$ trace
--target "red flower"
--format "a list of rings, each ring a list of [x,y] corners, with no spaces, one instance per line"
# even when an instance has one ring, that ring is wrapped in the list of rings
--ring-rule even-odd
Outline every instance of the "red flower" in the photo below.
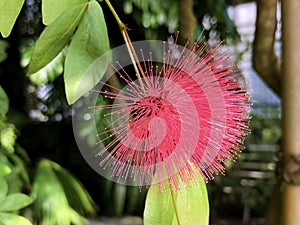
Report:
[[[243,148],[244,137],[248,132],[250,102],[242,74],[238,70],[230,56],[221,53],[222,47],[219,45],[211,47],[206,43],[202,45],[197,41],[191,51],[184,47],[176,58],[177,48],[165,51],[164,59],[161,69],[154,67],[150,55],[150,60],[143,62],[143,70],[139,69],[144,78],[134,82],[122,67],[118,73],[128,85],[117,94],[105,91],[106,96],[114,99],[114,104],[107,106],[112,109],[111,114],[114,120],[103,134],[109,132],[114,138],[106,147],[99,152],[99,156],[105,155],[101,160],[101,166],[111,168],[113,175],[125,181],[131,176],[140,185],[148,185],[155,182],[161,183],[167,178],[173,187],[177,187],[178,172],[183,181],[194,178],[196,169],[207,179],[212,179],[215,173],[224,172],[224,167],[228,159],[234,160],[236,156]]]

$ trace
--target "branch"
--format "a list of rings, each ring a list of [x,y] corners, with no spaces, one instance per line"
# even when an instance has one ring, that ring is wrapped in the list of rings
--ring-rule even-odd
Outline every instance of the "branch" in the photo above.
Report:
[[[277,6],[277,0],[257,0],[257,13],[256,26],[255,37],[253,45],[253,55],[252,59],[254,68],[262,78],[274,91],[276,93],[280,96],[280,84],[281,64],[274,50],[275,35],[277,22],[276,16]]]

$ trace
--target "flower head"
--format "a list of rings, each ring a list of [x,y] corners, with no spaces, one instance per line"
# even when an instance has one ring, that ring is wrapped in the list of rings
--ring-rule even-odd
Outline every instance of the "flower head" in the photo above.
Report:
[[[97,156],[102,156],[100,165],[104,167],[110,167],[112,175],[125,180],[129,177],[133,177],[139,185],[148,185],[154,182],[162,183],[167,178],[173,187],[177,187],[178,179],[194,179],[197,170],[205,179],[212,179],[215,174],[224,171],[227,160],[234,160],[236,156],[243,148],[243,143],[245,136],[248,132],[250,104],[249,98],[242,75],[238,70],[231,57],[225,54],[221,45],[211,46],[207,43],[201,44],[198,40],[190,51],[186,46],[182,48],[174,44],[164,51],[163,61],[161,67],[153,66],[151,54],[149,60],[145,60],[142,53],[142,62],[139,66],[139,71],[143,76],[136,81],[122,68],[116,70],[119,76],[128,84],[116,94],[108,91],[102,91],[106,96],[114,100],[113,104],[105,106],[111,109],[112,122],[101,135],[109,133],[113,138],[108,145],[99,152]]]

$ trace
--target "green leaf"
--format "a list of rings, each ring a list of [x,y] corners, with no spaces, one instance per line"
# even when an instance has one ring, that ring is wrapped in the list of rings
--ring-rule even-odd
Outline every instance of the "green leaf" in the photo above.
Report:
[[[66,94],[67,100],[69,104],[72,104],[84,94],[92,89],[103,76],[107,68],[109,61],[109,55],[105,54],[104,57],[99,57],[109,50],[109,42],[106,24],[102,10],[99,4],[95,0],[91,0],[87,10],[73,38],[67,53],[65,64],[65,70],[64,75]]]
[[[48,25],[52,23],[59,16],[64,12],[71,7],[88,2],[87,0],[43,0],[42,3],[42,7],[43,23],[46,25]]]
[[[1,0],[0,3],[0,33],[1,31],[3,37],[8,37],[11,31],[20,12],[25,0]]]
[[[175,190],[170,188],[169,182],[167,179],[164,183],[164,190],[161,190],[158,184],[152,185],[149,190],[147,196],[144,214],[144,225],[154,225],[158,224],[171,225],[191,225],[189,224],[198,225],[208,225],[209,221],[209,208],[208,197],[207,193],[206,186],[204,179],[199,175],[197,180],[187,181],[185,185],[180,179],[179,184],[179,190]]]
[[[24,194],[20,193],[16,193],[8,195],[6,198],[5,198],[0,201],[0,211],[6,211],[4,212],[15,211],[21,209],[29,205],[33,202],[33,199],[30,197]]]
[[[95,207],[95,205],[92,199],[84,187],[72,174],[55,162],[49,161],[51,163],[55,173],[56,174],[64,189],[68,202],[71,207],[77,211],[82,214],[91,214],[95,213],[94,205]]]
[[[0,116],[4,116],[8,111],[9,107],[9,101],[7,95],[1,86],[0,87]]]
[[[87,223],[86,219],[77,212],[74,209],[70,208],[70,215],[72,224],[76,225],[80,225],[87,224]]]
[[[8,191],[8,185],[6,181],[3,177],[0,177],[0,201],[7,195]],[[1,168],[1,164],[0,166]]]
[[[65,53],[67,49],[67,47],[65,47],[49,64],[40,70],[36,73],[30,75],[29,78],[31,82],[37,85],[45,84],[46,83],[53,82],[58,76],[62,75],[63,71],[63,66],[65,59]]]
[[[30,182],[29,176],[26,168],[24,160],[21,158],[16,154],[11,154],[8,156],[14,164],[17,169],[20,176],[23,180],[25,185],[29,186],[31,185]],[[20,149],[21,147],[17,145],[17,149]]]
[[[33,217],[35,221],[36,220],[40,221],[40,224],[63,225],[70,225],[71,221],[70,213],[70,209],[65,193],[61,184],[58,179],[53,170],[51,161],[44,159],[38,163],[36,174],[34,181],[31,195],[34,199],[34,202],[32,206]]]
[[[15,167],[9,159],[4,154],[0,154],[0,165],[3,164],[7,165],[9,170],[9,174],[6,175],[5,178],[9,187],[9,193],[13,193],[20,192],[23,186],[23,180],[22,182],[18,173],[18,168]],[[11,154],[6,154],[6,155],[10,155]]]
[[[12,124],[7,124],[6,127],[0,130],[0,142],[2,146],[7,152],[12,153],[14,152],[14,149],[15,141],[17,137],[15,133],[15,126]]]
[[[32,224],[29,220],[24,217],[15,214],[9,213],[2,213],[1,211],[0,216],[0,225],[1,223],[5,225],[32,225]]]
[[[6,59],[7,55],[6,50],[8,46],[9,46],[7,42],[3,40],[0,40],[0,62],[4,61]]]
[[[68,10],[59,17],[52,23],[46,27],[40,36],[35,45],[33,51],[30,64],[29,63],[28,75],[35,73],[41,69],[53,60],[66,45],[69,41],[71,37],[81,20],[85,10],[88,4],[80,4]]]
[[[11,173],[11,168],[7,165],[3,164],[0,162],[1,163],[0,166],[0,177],[3,177]]]
[[[9,175],[13,172],[11,168],[11,165],[9,161],[5,155],[0,152],[0,176],[1,178],[5,176],[6,176],[5,178],[7,178],[7,174],[8,175]],[[6,180],[7,182],[7,179]]]

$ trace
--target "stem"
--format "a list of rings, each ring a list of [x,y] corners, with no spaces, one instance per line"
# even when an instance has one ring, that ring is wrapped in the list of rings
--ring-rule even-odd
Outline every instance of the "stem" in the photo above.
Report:
[[[112,5],[109,0],[105,0],[106,3],[112,13],[118,24],[125,42],[131,60],[133,64],[133,66],[136,72],[136,75],[139,81],[141,87],[144,92],[144,85],[141,77],[140,72],[142,73],[143,77],[146,77],[140,64],[136,53],[134,48],[132,44],[126,29],[127,29],[125,24],[122,22]]]
[[[111,4],[109,0],[105,0],[105,1],[112,13],[118,24],[122,31],[122,27],[126,27],[119,17],[118,15]]]
[[[122,30],[121,31],[121,32],[125,41],[127,48],[128,52],[132,62],[133,62],[133,66],[136,72],[137,77],[141,86],[142,90],[144,90],[144,87],[143,82],[141,78],[141,76],[138,69],[137,65],[138,63],[139,68],[141,67],[139,62],[136,59],[137,57],[132,45],[130,41],[128,41],[127,37],[129,37],[127,33],[126,28]],[[132,50],[133,48],[133,52]]]

